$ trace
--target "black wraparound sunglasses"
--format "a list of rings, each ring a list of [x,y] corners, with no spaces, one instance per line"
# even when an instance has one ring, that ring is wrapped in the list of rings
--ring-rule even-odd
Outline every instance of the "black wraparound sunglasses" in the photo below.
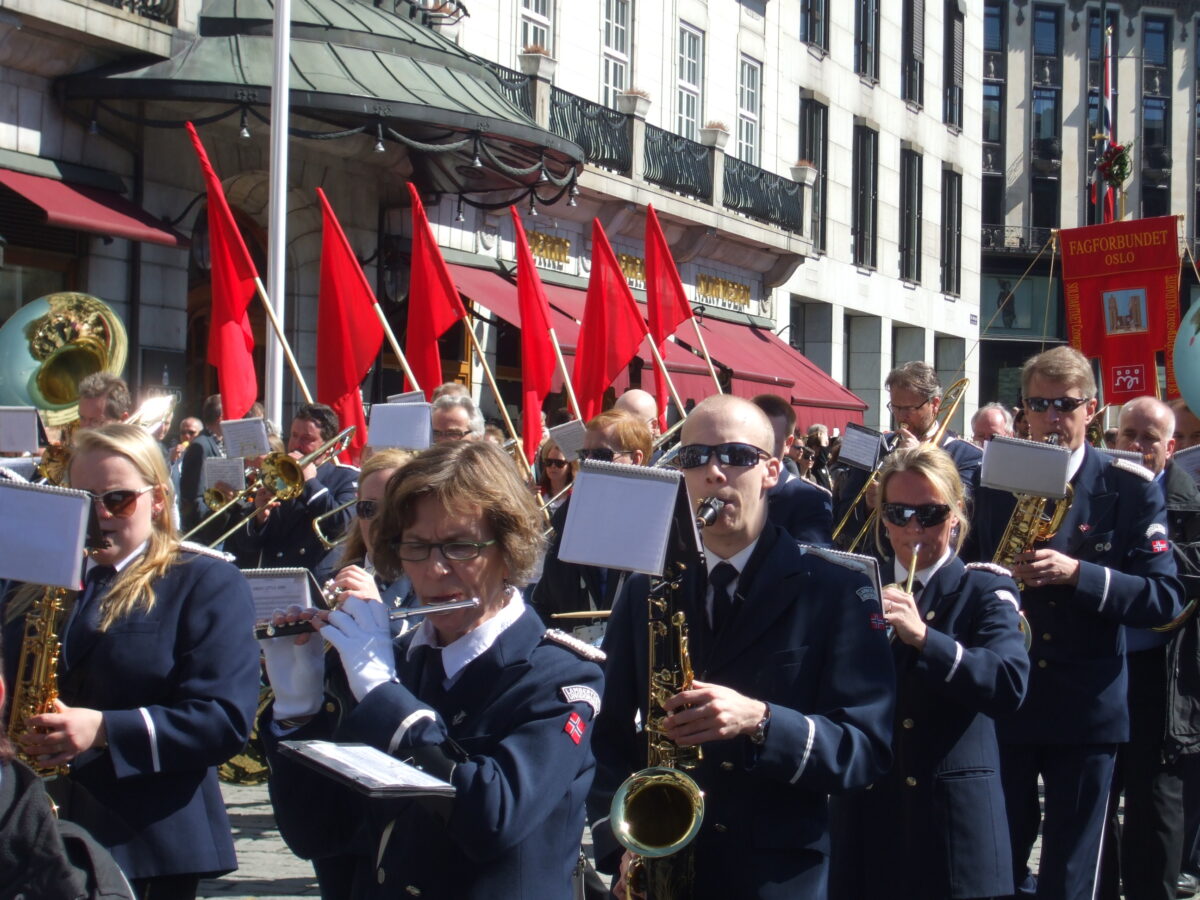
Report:
[[[943,523],[949,516],[951,512],[950,506],[945,504],[923,504],[913,505],[884,502],[881,507],[882,514],[886,521],[898,527],[906,527],[910,520],[915,517],[919,525],[924,528],[934,527]]]

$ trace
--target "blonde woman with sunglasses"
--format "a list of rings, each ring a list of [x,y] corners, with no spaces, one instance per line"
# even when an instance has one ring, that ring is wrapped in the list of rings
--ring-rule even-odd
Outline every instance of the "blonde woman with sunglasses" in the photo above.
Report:
[[[211,551],[180,544],[172,519],[173,499],[169,476],[158,444],[138,426],[113,424],[80,433],[69,465],[69,485],[92,495],[104,544],[85,564],[84,584],[63,627],[57,711],[31,718],[32,730],[17,738],[21,749],[47,767],[69,765],[70,775],[53,783],[63,817],[81,824],[113,854],[140,897],[194,899],[199,880],[236,869],[234,848],[215,767],[241,749],[249,734],[258,698],[258,655],[252,634],[253,616],[249,587],[239,571]],[[23,613],[43,588],[29,584],[17,589],[4,610],[6,644],[23,632]],[[15,667],[17,655],[10,650],[7,664]]]

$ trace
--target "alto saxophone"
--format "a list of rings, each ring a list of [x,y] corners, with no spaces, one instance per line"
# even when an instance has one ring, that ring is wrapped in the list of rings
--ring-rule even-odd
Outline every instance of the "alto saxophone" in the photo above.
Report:
[[[704,815],[703,791],[685,770],[695,768],[703,758],[700,746],[681,747],[665,735],[662,722],[667,715],[664,705],[671,697],[692,687],[693,677],[686,618],[676,599],[682,589],[686,564],[673,561],[664,577],[652,584],[648,599],[648,705],[644,730],[647,740],[647,767],[628,777],[618,789],[611,804],[610,821],[615,838],[637,856],[627,875],[631,888],[654,900],[690,897],[693,877],[691,854],[667,860],[688,846],[699,831]],[[704,501],[695,515],[698,528],[712,523],[725,502],[714,497]]]
[[[17,739],[32,728],[28,722],[32,717],[54,711],[58,690],[57,670],[61,648],[61,631],[65,620],[67,591],[63,588],[47,587],[40,598],[34,601],[25,614],[24,629],[12,699],[8,733],[17,748],[18,756],[42,777],[48,778],[67,774],[68,766],[45,766],[21,750]]]

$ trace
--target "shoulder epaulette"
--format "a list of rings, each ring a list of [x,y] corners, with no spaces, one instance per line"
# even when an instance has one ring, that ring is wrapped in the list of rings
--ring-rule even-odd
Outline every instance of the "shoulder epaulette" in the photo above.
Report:
[[[233,554],[226,553],[219,551],[207,546],[190,541],[180,541],[180,549],[187,552],[219,559],[228,562],[232,562],[235,558]]]
[[[356,473],[360,471],[359,467],[349,463],[346,463],[335,457],[332,461],[336,467],[351,469]]]
[[[1147,481],[1153,481],[1155,476],[1152,471],[1137,463],[1127,459],[1121,458],[1114,458],[1111,463],[1115,467],[1131,473],[1137,475]]]
[[[967,569],[987,571],[999,575],[1011,577],[1011,572],[1006,568],[996,563],[990,562],[972,562],[965,565]]]
[[[602,664],[606,659],[606,654],[602,651],[579,639],[558,629],[550,628],[544,633],[543,640],[548,640],[558,644],[574,652],[582,658]]]

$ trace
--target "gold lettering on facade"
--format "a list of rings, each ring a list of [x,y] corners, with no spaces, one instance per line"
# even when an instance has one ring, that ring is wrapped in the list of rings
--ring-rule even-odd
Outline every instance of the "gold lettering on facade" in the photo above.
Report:
[[[752,289],[749,285],[711,275],[699,274],[697,278],[696,287],[697,297],[702,301],[712,303],[729,303],[739,306],[748,307],[752,299]]]
[[[538,231],[532,230],[527,232],[527,238],[531,253],[538,264],[548,268],[560,270],[567,266],[570,261],[571,244],[570,239]]]
[[[645,264],[643,258],[628,254],[617,253],[618,263],[625,278],[631,287],[640,288],[645,287]]]

